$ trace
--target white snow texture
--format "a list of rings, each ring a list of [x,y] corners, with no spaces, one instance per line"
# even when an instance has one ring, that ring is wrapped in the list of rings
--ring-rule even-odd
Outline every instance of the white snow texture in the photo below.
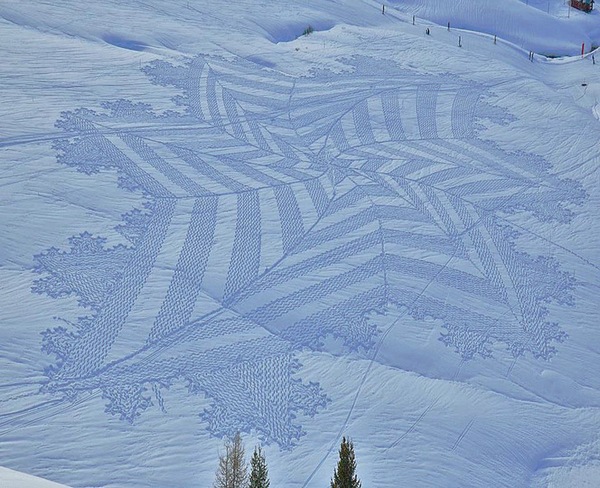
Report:
[[[241,431],[249,452],[259,442],[266,452],[272,487],[328,487],[342,435],[353,438],[363,487],[600,487],[600,333],[599,324],[600,78],[600,15],[576,11],[560,0],[394,0],[383,4],[366,0],[239,1],[209,0],[52,0],[0,2],[0,209],[0,460],[1,487],[39,486],[15,479],[14,469],[73,487],[211,487],[224,439]]]

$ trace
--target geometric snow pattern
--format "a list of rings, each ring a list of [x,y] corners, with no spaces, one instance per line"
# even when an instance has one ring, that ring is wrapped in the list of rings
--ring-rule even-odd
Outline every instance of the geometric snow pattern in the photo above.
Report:
[[[491,343],[503,344],[516,356],[527,354],[548,359],[566,334],[548,316],[547,304],[552,301],[571,306],[574,280],[552,257],[530,255],[517,248],[518,231],[506,217],[524,211],[541,220],[569,224],[573,208],[587,197],[578,183],[554,176],[548,163],[534,154],[506,151],[479,136],[486,124],[509,124],[514,117],[492,104],[493,95],[486,86],[447,75],[426,76],[365,57],[346,59],[347,73],[313,72],[309,77],[293,77],[248,63],[198,57],[179,67],[159,60],[144,69],[154,84],[176,87],[180,93],[175,100],[180,109],[157,113],[149,105],[123,100],[104,104],[100,111],[81,109],[63,114],[57,125],[68,134],[58,145],[59,161],[91,176],[100,171],[117,171],[121,187],[144,193],[146,208],[131,210],[117,229],[131,244],[105,249],[103,239],[84,233],[71,239],[71,251],[52,249],[36,257],[36,271],[45,274],[32,289],[57,297],[75,294],[90,313],[72,330],[60,327],[44,332],[43,348],[59,358],[47,371],[46,391],[75,398],[81,392],[101,392],[107,402],[106,411],[130,422],[152,405],[169,409],[160,392],[182,379],[192,393],[204,394],[213,404],[200,415],[216,436],[251,430],[285,448],[292,448],[303,433],[296,414],[314,415],[330,401],[317,383],[303,383],[295,355],[300,349],[323,350],[335,339],[337,349],[369,355],[381,333],[368,317],[397,306],[417,320],[432,317],[444,324],[439,339],[466,359],[491,355]]]

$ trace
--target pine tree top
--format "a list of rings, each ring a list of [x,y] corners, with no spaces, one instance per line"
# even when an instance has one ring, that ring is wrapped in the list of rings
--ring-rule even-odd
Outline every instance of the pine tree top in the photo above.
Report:
[[[331,482],[331,488],[361,488],[361,483],[355,473],[356,469],[356,463],[353,443],[344,436],[339,451],[339,459],[337,467],[334,472],[334,476]]]
[[[251,461],[251,471],[248,488],[270,488],[270,482],[268,476],[268,470],[265,457],[259,445],[257,446],[254,451]]]

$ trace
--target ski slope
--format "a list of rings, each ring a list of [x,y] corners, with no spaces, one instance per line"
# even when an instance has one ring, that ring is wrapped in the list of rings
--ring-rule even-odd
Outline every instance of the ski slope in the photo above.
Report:
[[[367,1],[239,2],[176,0],[102,0],[91,5],[65,0],[0,4],[2,52],[0,121],[0,465],[74,487],[211,486],[223,438],[241,430],[248,448],[263,443],[273,486],[327,487],[343,434],[354,438],[362,486],[461,487],[594,486],[600,470],[600,332],[598,328],[599,247],[600,65],[577,55],[581,42],[598,43],[598,14],[565,16],[557,1],[550,10],[516,1],[479,2],[390,2],[383,16],[380,3]],[[316,32],[301,36],[309,24]]]
[[[493,35],[510,42],[528,51],[532,51],[549,56],[575,55],[581,52],[581,44],[585,44],[587,52],[600,45],[600,19],[597,9],[588,14],[568,7],[568,3],[561,0],[504,0],[500,2],[492,2],[485,0],[459,0],[448,2],[421,0],[391,0],[390,5],[406,15],[415,15],[444,26],[449,22],[452,27]]]

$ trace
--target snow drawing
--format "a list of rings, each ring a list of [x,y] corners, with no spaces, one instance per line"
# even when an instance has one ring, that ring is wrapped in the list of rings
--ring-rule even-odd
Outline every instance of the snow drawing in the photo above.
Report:
[[[526,212],[540,220],[569,224],[574,204],[581,204],[586,196],[578,183],[553,175],[547,162],[533,154],[506,151],[482,137],[487,124],[510,124],[513,116],[493,104],[493,88],[447,75],[427,76],[362,56],[343,60],[351,73],[316,71],[305,77],[293,77],[249,63],[198,57],[180,66],[158,61],[144,69],[154,83],[178,88],[177,110],[158,112],[148,105],[119,99],[96,111],[84,109],[64,113],[57,123],[69,136],[58,144],[58,161],[92,176],[99,171],[117,171],[123,190],[143,193],[147,204],[124,215],[117,229],[131,244],[110,247],[104,239],[85,232],[70,239],[70,250],[51,249],[36,256],[38,278],[32,291],[56,297],[75,295],[86,312],[75,328],[58,327],[43,332],[43,349],[57,356],[43,391],[74,399],[82,392],[101,392],[107,401],[106,412],[131,422],[153,404],[169,411],[161,392],[176,381],[185,381],[191,393],[208,396],[213,405],[201,414],[215,436],[252,430],[285,449],[293,448],[303,434],[298,415],[315,415],[331,401],[319,384],[302,381],[298,350],[325,351],[332,339],[344,350],[369,357],[382,332],[368,320],[371,313],[398,307],[417,320],[432,317],[443,322],[440,339],[465,359],[492,355],[492,344],[504,344],[515,357],[526,354],[547,360],[566,334],[549,319],[546,305],[552,301],[571,306],[574,280],[552,257],[530,255],[518,248],[518,230],[510,221],[511,214]]]

